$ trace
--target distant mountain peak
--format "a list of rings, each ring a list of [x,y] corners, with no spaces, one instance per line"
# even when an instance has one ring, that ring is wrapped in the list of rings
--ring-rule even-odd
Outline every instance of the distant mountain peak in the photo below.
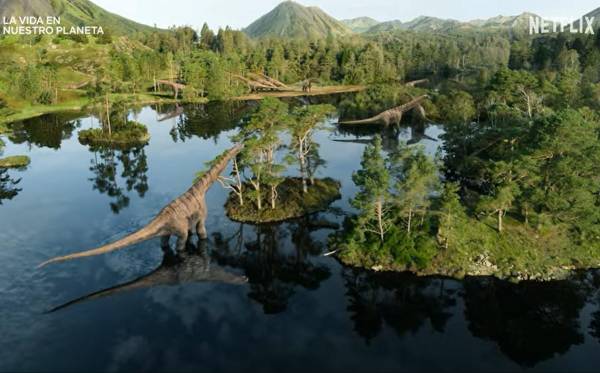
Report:
[[[306,7],[292,0],[288,0],[281,3],[268,13],[261,17],[244,29],[245,33],[254,38],[271,37],[302,38],[324,38],[330,35],[335,36],[343,36],[352,34],[352,31],[345,25],[329,15],[318,7],[314,6]]]
[[[357,33],[363,33],[367,31],[371,28],[381,23],[380,22],[370,17],[357,17],[357,18],[342,20],[341,22],[348,27],[353,31]]]

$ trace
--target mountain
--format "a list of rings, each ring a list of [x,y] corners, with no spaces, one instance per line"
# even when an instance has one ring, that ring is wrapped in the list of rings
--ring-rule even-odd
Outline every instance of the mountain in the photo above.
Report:
[[[594,32],[598,32],[598,28],[600,27],[600,8],[598,8],[584,15],[581,19],[574,22],[574,28],[579,28],[580,20],[583,20],[583,29],[585,32],[587,25],[587,21],[586,23],[585,17],[589,18],[590,20],[593,16],[593,26]]]
[[[528,29],[529,25],[530,17],[539,18],[536,14],[525,12],[521,14],[516,16],[498,16],[485,20],[474,20],[466,23],[469,25],[475,26],[476,27],[488,28],[510,29],[508,28],[517,29]]]
[[[380,23],[370,28],[366,33],[370,34],[401,30],[419,32],[435,32],[440,33],[468,31],[493,32],[502,31],[526,31],[529,27],[529,23],[530,17],[538,17],[536,14],[526,12],[516,16],[498,16],[487,19],[479,19],[466,22],[461,22],[456,20],[422,16],[416,18],[408,22],[402,22],[397,20]],[[597,10],[600,14],[600,9]]]
[[[382,22],[370,28],[365,32],[368,33],[374,33],[387,32],[399,30],[403,30],[403,24],[401,21],[397,20],[392,20],[394,21],[390,21]]]
[[[372,18],[368,17],[360,17],[356,18],[343,20],[341,22],[349,28],[354,32],[359,33],[363,33],[367,31],[373,27],[379,24],[380,22]]]
[[[409,22],[404,23],[402,26],[404,29],[419,32],[440,32],[449,30],[459,25],[460,23],[459,21],[448,19],[442,19],[433,17],[421,16]]]
[[[402,22],[398,20],[389,21],[380,23],[370,28],[367,32],[371,34],[376,33],[393,31],[402,30],[418,32],[442,32],[449,31],[460,25],[459,21],[448,19],[442,19],[433,17],[421,16],[407,22]]]
[[[306,38],[310,39],[325,38],[331,35],[336,37],[349,35],[353,33],[347,26],[333,18],[317,7],[306,7],[292,1],[284,1],[271,11],[254,22],[242,31],[253,38],[272,37],[297,38]]]
[[[0,19],[3,17],[34,16],[38,17],[57,16],[61,18],[61,26],[74,25],[101,26],[105,31],[115,35],[128,35],[138,32],[142,32],[154,30],[153,27],[141,24],[107,11],[88,0],[0,0]]]

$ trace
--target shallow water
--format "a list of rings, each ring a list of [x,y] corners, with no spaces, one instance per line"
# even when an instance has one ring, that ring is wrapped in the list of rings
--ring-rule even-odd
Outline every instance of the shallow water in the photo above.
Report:
[[[330,211],[293,222],[259,227],[231,222],[222,209],[228,193],[215,184],[207,195],[209,214],[207,228],[211,237],[205,247],[192,247],[182,259],[164,259],[157,239],[108,255],[53,265],[38,271],[35,266],[48,258],[98,246],[127,234],[148,222],[161,208],[188,188],[198,170],[232,144],[228,140],[249,108],[244,104],[186,107],[183,116],[157,121],[169,108],[146,107],[131,115],[148,126],[152,137],[147,147],[133,151],[91,151],[77,142],[77,131],[97,124],[93,118],[74,114],[52,115],[13,125],[16,135],[6,140],[4,155],[27,154],[32,160],[27,170],[5,172],[16,184],[3,181],[0,210],[0,313],[0,371],[165,371],[221,370],[302,371],[309,369],[336,371],[459,370],[595,370],[600,362],[600,339],[599,276],[591,271],[564,282],[512,284],[488,278],[471,278],[462,282],[437,278],[418,278],[405,274],[377,274],[345,268],[330,257],[323,257],[331,223],[339,223],[350,210],[348,200],[356,191],[350,175],[357,170],[367,134],[337,132],[332,122],[316,135],[322,156],[328,163],[318,173],[342,182],[342,196]],[[406,128],[395,137],[388,134],[383,140],[389,149],[398,139],[419,141],[433,155],[441,143],[418,135],[419,130]],[[46,311],[86,295],[132,281],[128,286],[110,289],[50,313]],[[434,140],[444,131],[438,126],[429,126],[424,133]],[[243,275],[249,282],[239,284]]]

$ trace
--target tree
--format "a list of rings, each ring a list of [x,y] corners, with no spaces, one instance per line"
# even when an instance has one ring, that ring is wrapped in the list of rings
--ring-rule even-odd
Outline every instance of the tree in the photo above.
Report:
[[[380,136],[376,136],[372,144],[367,145],[364,151],[361,162],[361,169],[353,174],[352,179],[359,188],[359,190],[350,204],[359,210],[357,221],[358,228],[365,233],[375,233],[383,244],[385,235],[393,223],[389,213],[390,192],[389,194],[390,175],[386,166],[386,163],[382,155],[382,141]]]
[[[439,200],[439,207],[437,213],[437,238],[439,243],[447,250],[450,245],[452,240],[454,240],[456,236],[456,232],[465,222],[466,215],[465,210],[460,201],[458,194],[460,186],[456,183],[449,182],[444,184],[443,190]]]
[[[497,187],[493,195],[482,197],[478,205],[478,210],[484,212],[491,214],[497,214],[497,228],[499,233],[503,233],[503,219],[507,212],[513,206],[518,190],[514,182],[506,183]]]
[[[239,135],[235,137],[235,141],[244,141],[245,145],[244,149],[241,153],[241,167],[250,171],[251,175],[248,180],[253,189],[252,195],[258,210],[262,210],[262,189],[263,183],[269,187],[269,199],[272,209],[276,209],[277,189],[282,180],[280,175],[286,167],[276,162],[275,153],[281,144],[279,133],[289,122],[288,105],[277,99],[268,97],[261,101],[258,109],[252,116],[248,124],[241,130]]]
[[[207,23],[204,23],[200,34],[200,39],[199,43],[201,48],[206,50],[210,50],[212,47],[214,43],[214,39],[215,37],[214,33],[209,27]]]
[[[298,108],[294,110],[292,118],[290,122],[291,142],[291,155],[293,160],[299,164],[300,172],[302,180],[303,193],[308,193],[307,183],[307,179],[309,156],[315,157],[319,155],[313,153],[317,144],[314,143],[312,136],[319,123],[328,115],[335,111],[334,107],[330,105],[311,105]]]
[[[421,214],[421,226],[431,202],[430,201],[433,193],[438,188],[439,182],[437,167],[431,158],[426,155],[422,147],[411,147],[401,144],[396,151],[392,154],[391,167],[396,178],[394,204],[397,208],[399,214],[406,224],[407,233],[410,234],[413,226],[413,217],[417,214]]]

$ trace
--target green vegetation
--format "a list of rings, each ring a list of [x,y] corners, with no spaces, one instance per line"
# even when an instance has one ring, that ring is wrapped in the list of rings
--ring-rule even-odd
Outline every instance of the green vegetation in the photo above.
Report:
[[[20,155],[18,156],[11,156],[3,158],[0,159],[0,169],[9,168],[22,168],[28,166],[30,163],[30,158],[27,156]]]
[[[79,132],[79,140],[81,144],[93,146],[109,146],[118,148],[139,146],[145,144],[149,141],[150,137],[146,127],[142,124],[130,120],[125,126],[117,128],[114,132],[110,133],[104,129],[98,128],[83,130]]]
[[[325,210],[329,207],[331,203],[340,198],[340,183],[330,178],[322,179],[315,179],[314,182],[307,187],[307,191],[303,193],[303,189],[302,179],[289,177],[283,180],[278,186],[277,191],[280,202],[275,209],[265,208],[259,210],[252,204],[239,205],[239,200],[232,192],[225,206],[228,217],[235,221],[251,223],[270,223],[283,221],[304,216],[313,213]],[[251,188],[251,185],[244,185],[245,188]]]
[[[57,16],[61,17],[61,25],[70,27],[83,25],[94,26],[101,26],[106,30],[116,35],[127,35],[139,32],[148,32],[153,30],[152,27],[140,24],[114,14],[107,11],[99,7],[92,2],[87,0],[30,0],[26,1],[18,0],[3,0],[0,12],[0,17],[21,16],[37,16],[35,17]]]
[[[233,169],[230,177],[219,177],[219,182],[232,193],[226,207],[231,218],[242,221],[260,223],[284,220],[324,209],[339,196],[339,183],[328,179],[320,180],[315,177],[317,169],[325,163],[319,156],[318,147],[312,138],[313,132],[324,119],[335,110],[329,105],[317,105],[295,109],[290,112],[288,105],[275,98],[265,98],[233,141],[244,142],[244,148],[238,157],[233,160]],[[300,177],[283,177],[288,164],[298,164]],[[291,136],[290,144],[283,146],[281,134],[287,130]],[[289,148],[287,155],[278,154],[279,149]]]
[[[426,274],[443,274],[459,277],[467,275],[490,275],[514,279],[549,279],[563,277],[575,269],[599,266],[600,182],[598,164],[600,157],[600,121],[596,91],[600,78],[595,72],[600,65],[597,39],[592,36],[580,35],[569,38],[559,35],[528,40],[512,39],[508,61],[495,68],[482,68],[464,77],[442,81],[433,97],[429,116],[445,123],[443,155],[439,160],[425,160],[424,155],[391,149],[386,160],[378,142],[366,149],[362,169],[353,178],[361,191],[353,202],[360,212],[347,221],[345,229],[331,240],[340,248],[339,257],[344,263],[378,269],[411,270]],[[370,101],[394,102],[400,96],[391,89],[380,87],[358,94],[356,102],[343,104],[344,111],[368,110]]]

